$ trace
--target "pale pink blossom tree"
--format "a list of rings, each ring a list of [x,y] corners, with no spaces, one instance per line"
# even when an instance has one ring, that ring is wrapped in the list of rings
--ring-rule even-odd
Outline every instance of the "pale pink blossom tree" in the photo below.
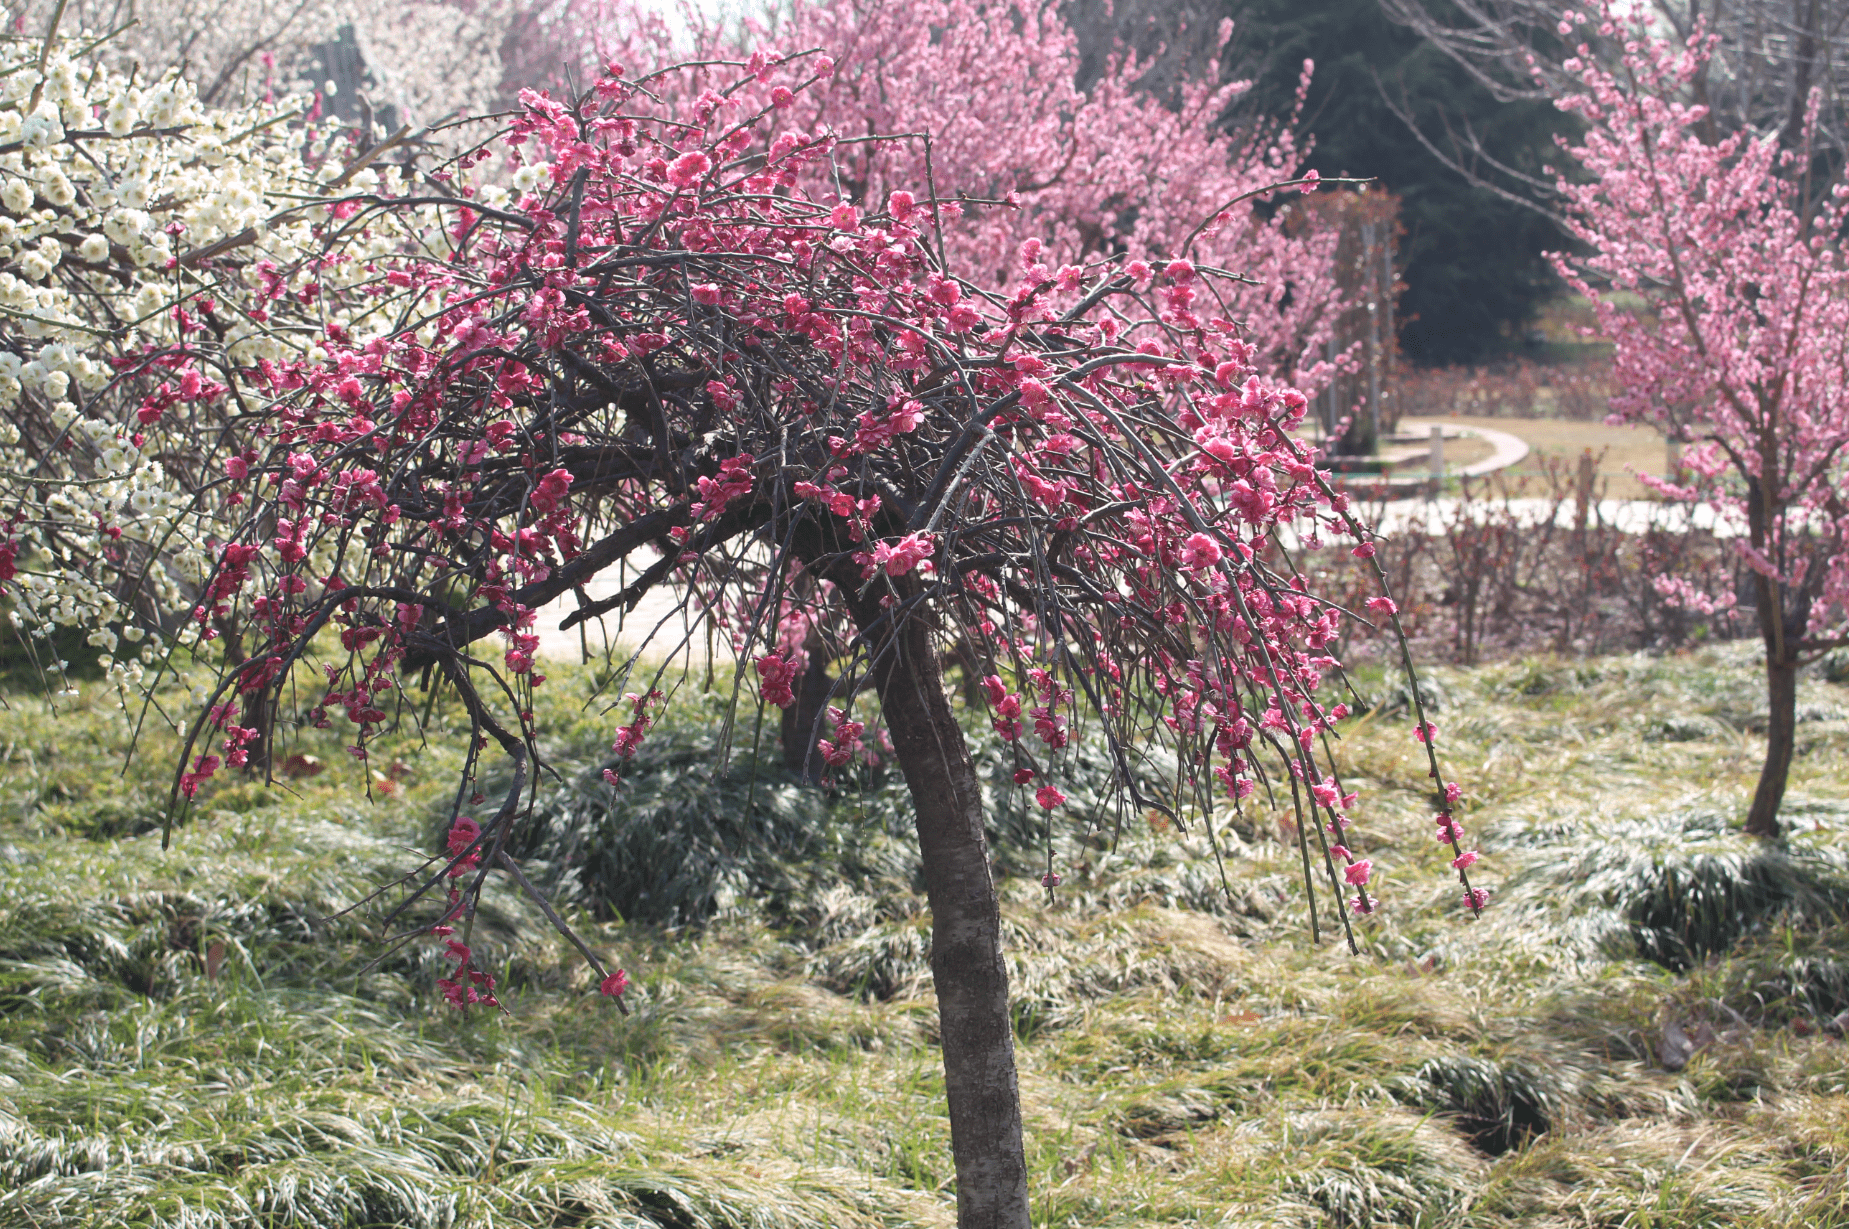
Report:
[[[1563,38],[1590,24],[1623,49],[1616,63],[1595,63],[1586,44],[1565,66],[1579,87],[1558,104],[1585,122],[1585,137],[1568,151],[1586,174],[1559,182],[1582,254],[1556,257],[1563,275],[1597,307],[1597,330],[1614,344],[1614,418],[1659,423],[1673,440],[1687,441],[1684,480],[1644,478],[1669,499],[1717,505],[1745,528],[1737,549],[1748,567],[1766,656],[1769,718],[1766,758],[1745,826],[1750,833],[1773,837],[1794,749],[1797,672],[1808,656],[1848,642],[1849,559],[1843,550],[1849,526],[1849,272],[1842,245],[1849,188],[1809,182],[1808,144],[1738,131],[1716,140],[1706,134],[1707,111],[1688,97],[1712,45],[1702,33],[1679,45],[1653,36],[1637,19],[1610,13],[1568,17],[1559,24]],[[1701,611],[1732,605],[1735,594],[1699,592],[1682,578],[1663,576],[1659,589]]]
[[[753,47],[828,51],[828,67],[814,89],[787,96],[776,119],[785,132],[837,136],[831,158],[810,168],[810,190],[874,208],[895,188],[936,193],[962,210],[940,233],[944,256],[989,289],[1013,283],[1023,243],[1041,244],[1036,261],[1052,272],[1130,249],[1184,253],[1201,265],[1239,269],[1241,280],[1216,288],[1217,312],[1237,321],[1265,368],[1314,397],[1336,374],[1325,345],[1348,302],[1335,279],[1336,230],[1280,200],[1272,186],[1299,178],[1305,157],[1288,117],[1247,117],[1230,136],[1221,124],[1250,83],[1220,83],[1217,63],[1157,94],[1137,85],[1148,63],[1120,50],[1087,89],[1080,89],[1080,42],[1055,5],[980,4],[970,0],[799,0],[771,21],[726,25],[689,10],[677,26],[629,0],[561,4],[530,27],[529,46],[508,48],[535,74],[549,62],[615,62],[634,72],[682,58],[742,61]],[[694,73],[677,84],[696,98],[719,80]]]

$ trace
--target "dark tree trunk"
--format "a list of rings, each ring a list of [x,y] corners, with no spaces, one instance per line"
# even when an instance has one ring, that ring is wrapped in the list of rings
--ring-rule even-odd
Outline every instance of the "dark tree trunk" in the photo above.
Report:
[[[272,766],[273,744],[276,710],[276,701],[269,689],[264,689],[244,695],[241,705],[240,721],[245,728],[258,730],[258,736],[254,741],[244,744],[248,754],[246,773],[253,776],[267,776]]]
[[[244,768],[245,776],[267,777],[271,767],[271,747],[275,722],[275,701],[267,687],[243,694],[240,703],[239,723],[242,727],[258,730],[256,740],[243,745],[248,757]],[[219,632],[226,667],[233,670],[245,664],[248,659],[243,647],[242,627],[235,619],[216,618],[213,623]]]
[[[1795,68],[1789,103],[1788,117],[1781,134],[1781,141],[1788,148],[1796,148],[1802,140],[1817,55],[1819,49],[1820,7],[1816,0],[1795,0],[1793,18],[1799,32],[1792,58]]]
[[[1767,644],[1768,719],[1766,757],[1745,826],[1747,834],[1763,837],[1777,837],[1781,831],[1778,817],[1795,748],[1795,720],[1797,669],[1794,661],[1776,659],[1773,644]]]
[[[819,723],[833,689],[833,681],[828,672],[831,654],[822,636],[812,633],[805,644],[808,660],[807,669],[794,687],[795,703],[782,710],[780,733],[784,763],[791,771],[801,773],[812,783],[820,781],[825,769],[820,753],[815,750]]]
[[[925,622],[910,618],[877,649],[874,677],[883,712],[913,803],[933,924],[932,971],[938,999],[952,1143],[957,1179],[959,1229],[1028,1229],[1030,1219],[1022,1125],[997,894],[991,871],[978,782],[969,751],[945,695],[941,666]],[[855,612],[865,628],[881,611],[871,608]]]
[[[1770,838],[1781,834],[1778,816],[1795,750],[1797,647],[1808,620],[1810,606],[1801,591],[1794,593],[1768,576],[1754,572],[1756,609],[1766,656],[1768,712],[1766,756],[1745,825],[1747,834]],[[1749,504],[1756,532],[1765,518],[1760,517],[1759,489],[1755,486]],[[1756,546],[1764,538],[1763,532],[1753,533]]]
[[[1810,603],[1801,587],[1795,590],[1757,568],[1752,575],[1757,617],[1765,651],[1768,707],[1766,756],[1744,828],[1747,834],[1772,839],[1781,834],[1778,816],[1795,750],[1797,649],[1809,619]],[[1784,512],[1769,493],[1781,490],[1776,440],[1768,428],[1759,438],[1760,474],[1748,476],[1748,537],[1755,549],[1766,553],[1771,547],[1771,528]]]
[[[944,664],[958,666],[962,693],[966,705],[972,709],[981,709],[986,702],[981,680],[983,675],[980,656],[967,637],[959,639],[943,659]]]

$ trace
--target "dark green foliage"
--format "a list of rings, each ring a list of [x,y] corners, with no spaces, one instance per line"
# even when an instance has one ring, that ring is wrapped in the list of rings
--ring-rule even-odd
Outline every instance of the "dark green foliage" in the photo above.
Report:
[[[844,886],[878,895],[907,894],[919,886],[910,794],[895,765],[849,765],[826,788],[806,784],[768,747],[734,746],[722,756],[727,727],[716,713],[691,712],[651,734],[633,760],[619,766],[572,748],[552,760],[565,782],[540,798],[516,851],[546,863],[551,879],[594,911],[648,924],[686,925],[741,911],[788,921],[803,931],[840,923],[825,917],[831,889]],[[1012,778],[1018,764],[1008,746],[988,731],[971,736],[995,863],[1002,875],[1038,878],[1046,865],[1046,814]],[[1067,823],[1054,836],[1059,864],[1072,865],[1113,846],[1120,819],[1142,826],[1114,781],[1112,758],[1102,739],[1083,730],[1059,761],[1059,783],[1068,800],[1064,813],[1088,818],[1089,835]],[[1213,909],[1219,883],[1198,864],[1180,877],[1158,875],[1145,892],[1191,907]],[[1125,752],[1144,795],[1160,797],[1174,768],[1159,752],[1133,748]],[[601,776],[606,767],[620,767],[622,784],[613,790]],[[883,974],[868,972],[869,993],[891,984]],[[1177,868],[1179,860],[1156,853],[1153,866]]]
[[[837,882],[893,877],[909,882],[914,860],[890,810],[830,805],[830,796],[788,771],[772,748],[733,747],[722,755],[725,726],[715,719],[678,721],[651,734],[633,759],[623,764],[561,756],[553,764],[567,780],[538,801],[517,852],[548,862],[552,880],[594,911],[652,925],[688,925],[757,905],[776,915],[798,896]],[[605,767],[620,767],[622,784],[613,790],[601,776]]]
[[[1110,748],[1096,727],[1079,727],[1057,761],[1057,784],[1067,799],[1054,832],[1055,858],[1063,865],[1083,858],[1085,849],[1107,849],[1116,841],[1122,819],[1141,824],[1118,777]],[[1038,781],[1017,787],[1012,777],[1017,768],[1033,761],[1017,759],[1011,747],[984,726],[966,731],[978,776],[984,788],[984,811],[993,858],[1003,873],[1038,879],[1046,862],[1047,816],[1032,798]],[[844,788],[840,802],[851,811],[862,810],[870,820],[888,831],[911,833],[911,804],[902,778],[893,771],[869,773],[865,785]],[[1173,757],[1145,746],[1124,748],[1125,760],[1141,796],[1161,798],[1172,789]],[[1030,754],[1046,750],[1030,738],[1023,741]]]
[[[0,627],[0,686],[28,693],[48,686],[53,690],[61,689],[67,681],[98,679],[103,673],[97,663],[98,650],[87,643],[87,632],[81,628],[54,627],[48,637],[43,639],[28,636],[22,629],[12,626],[10,620]],[[7,619],[13,612],[11,603],[0,599],[0,619]]]
[[[1423,131],[1436,138],[1468,122],[1494,157],[1533,175],[1556,156],[1552,136],[1563,123],[1558,111],[1540,103],[1500,104],[1453,61],[1383,15],[1378,0],[1344,0],[1307,6],[1282,0],[1226,0],[1226,13],[1235,20],[1235,66],[1256,76],[1255,89],[1242,105],[1262,114],[1287,113],[1304,58],[1313,59],[1317,67],[1304,114],[1316,143],[1310,162],[1322,175],[1372,177],[1402,200],[1400,264],[1407,289],[1399,305],[1401,343],[1409,359],[1424,365],[1483,361],[1520,344],[1523,326],[1558,283],[1540,254],[1564,240],[1542,215],[1471,185],[1432,155],[1384,102],[1379,84],[1409,102]]]
[[[1420,127],[1442,149],[1468,125],[1494,159],[1545,181],[1544,165],[1557,160],[1553,136],[1567,120],[1547,103],[1500,104],[1458,64],[1385,16],[1378,0],[1334,0],[1308,5],[1287,0],[1209,0],[1205,4],[1120,0],[1107,11],[1101,0],[1069,0],[1064,9],[1080,33],[1086,76],[1097,74],[1114,37],[1155,58],[1146,84],[1160,92],[1171,90],[1176,80],[1203,72],[1214,51],[1212,37],[1222,17],[1233,20],[1233,42],[1222,62],[1222,78],[1255,81],[1227,121],[1235,129],[1255,116],[1270,119],[1291,114],[1303,60],[1316,62],[1303,125],[1315,142],[1310,162],[1322,175],[1372,178],[1403,201],[1399,269],[1407,288],[1399,305],[1400,341],[1406,355],[1420,365],[1483,362],[1522,346],[1524,326],[1559,283],[1541,253],[1566,241],[1545,216],[1470,183],[1426,149],[1382,97],[1382,86],[1411,109]],[[1467,160],[1474,170],[1520,192],[1527,190],[1477,158]]]
[[[1548,1130],[1560,1114],[1562,1097],[1552,1078],[1537,1066],[1519,1060],[1506,1063],[1475,1055],[1447,1054],[1426,1062],[1406,1086],[1413,1103],[1438,1109],[1453,1116],[1459,1129],[1481,1152],[1497,1156]]]
[[[1795,1022],[1826,1031],[1840,1031],[1845,1023],[1837,1018],[1849,1011],[1849,925],[1810,926],[1782,925],[1743,940],[1706,979],[1714,999],[1723,1005],[1724,1023],[1745,1020],[1776,1026]]]
[[[1732,948],[1739,939],[1822,887],[1806,869],[1775,850],[1744,853],[1696,853],[1639,859],[1631,864],[1623,888],[1625,913],[1641,956],[1677,971]],[[1831,904],[1840,908],[1840,895]]]
[[[1628,939],[1640,957],[1679,972],[1732,949],[1744,936],[1764,932],[1777,921],[1823,924],[1849,917],[1849,860],[1841,849],[1801,832],[1778,844],[1740,836],[1726,815],[1697,810],[1604,823],[1591,830],[1574,825],[1504,835],[1503,840],[1554,852],[1556,858],[1538,857],[1517,890],[1555,899],[1570,915],[1565,924],[1579,935],[1597,942]]]

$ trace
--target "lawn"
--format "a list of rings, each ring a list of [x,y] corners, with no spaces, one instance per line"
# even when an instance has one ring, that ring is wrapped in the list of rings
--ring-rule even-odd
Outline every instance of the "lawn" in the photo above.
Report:
[[[127,723],[108,695],[6,697],[0,738],[0,1225],[570,1225],[724,1227],[950,1225],[954,1212],[924,917],[905,843],[902,794],[875,772],[824,798],[775,777],[747,719],[727,736],[710,707],[683,693],[619,808],[592,782],[607,735],[587,668],[554,669],[538,714],[561,778],[545,783],[524,857],[559,890],[593,947],[636,979],[627,1018],[597,998],[588,973],[526,903],[495,891],[476,933],[502,977],[508,1013],[457,1014],[439,1003],[437,944],[419,939],[386,955],[358,902],[430,851],[463,741],[439,708],[424,740],[377,746],[364,766],[314,730],[288,748],[323,760],[325,771],[271,787],[227,779],[163,849],[157,829],[176,743],[151,720],[126,770]],[[1752,653],[1731,645],[1684,656],[1522,661],[1437,676],[1438,718],[1495,899],[1480,921],[1462,914],[1421,793],[1425,785],[1397,689],[1377,677],[1357,680],[1371,707],[1344,728],[1342,763],[1364,792],[1355,843],[1380,866],[1384,911],[1360,926],[1363,955],[1311,938],[1283,810],[1215,818],[1228,849],[1229,902],[1201,836],[1131,815],[1118,844],[1060,839],[1067,884],[1050,905],[1036,881],[1034,834],[1001,791],[996,804],[1036,1221],[1047,1226],[1849,1226],[1849,1059],[1836,1018],[1849,1010],[1849,689],[1819,672],[1805,681],[1787,843],[1763,848],[1733,834],[1755,772],[1762,703]]]
[[[1596,476],[1604,485],[1603,497],[1619,499],[1653,499],[1659,497],[1637,480],[1634,474],[1665,475],[1669,456],[1661,432],[1651,425],[1610,426],[1603,423],[1545,418],[1476,417],[1459,415],[1445,419],[1462,426],[1487,428],[1513,434],[1531,446],[1528,458],[1500,473],[1511,479],[1541,481],[1548,458],[1565,463],[1571,475],[1582,453],[1589,449],[1596,459]],[[1467,458],[1460,456],[1459,463],[1466,463]]]

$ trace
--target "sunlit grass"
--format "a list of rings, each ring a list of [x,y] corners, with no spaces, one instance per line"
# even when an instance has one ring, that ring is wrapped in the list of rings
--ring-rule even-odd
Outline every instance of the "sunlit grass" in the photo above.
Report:
[[[523,899],[493,889],[476,938],[507,991],[510,1015],[456,1016],[433,993],[444,962],[421,940],[382,960],[371,914],[343,910],[418,864],[461,764],[458,732],[443,725],[353,762],[333,733],[306,731],[286,746],[324,760],[325,772],[271,787],[226,777],[162,851],[158,829],[177,743],[152,722],[125,772],[126,723],[102,698],[9,697],[0,722],[0,1225],[294,1225],[947,1226],[954,1198],[924,911],[907,854],[903,794],[873,777],[830,801],[771,794],[772,776],[712,776],[714,735],[691,703],[659,742],[673,789],[638,784],[631,811],[610,812],[590,785],[608,737],[585,671],[554,671],[540,718],[561,776],[538,791],[555,826],[527,846],[590,943],[637,980],[628,1018],[601,1001],[577,960]],[[1849,1066],[1836,1017],[1849,1009],[1849,687],[1808,678],[1786,845],[1767,850],[1734,834],[1756,770],[1760,696],[1751,655],[1729,647],[1685,658],[1518,662],[1439,676],[1441,743],[1496,902],[1480,921],[1466,917],[1431,828],[1427,781],[1404,715],[1385,703],[1348,723],[1339,754],[1364,796],[1354,840],[1379,865],[1385,910],[1362,926],[1363,956],[1311,941],[1293,847],[1262,808],[1228,844],[1229,904],[1202,841],[1131,816],[1117,853],[1063,839],[1055,850],[1068,882],[1049,906],[1034,868],[1042,854],[1020,817],[997,820],[1035,1216],[1043,1226],[1849,1226]],[[744,850],[681,860],[673,906],[632,922],[638,870],[582,857],[595,845],[655,859],[661,830],[745,839]],[[749,763],[749,729],[741,725],[731,763]],[[1391,689],[1364,671],[1361,691],[1382,700]]]

